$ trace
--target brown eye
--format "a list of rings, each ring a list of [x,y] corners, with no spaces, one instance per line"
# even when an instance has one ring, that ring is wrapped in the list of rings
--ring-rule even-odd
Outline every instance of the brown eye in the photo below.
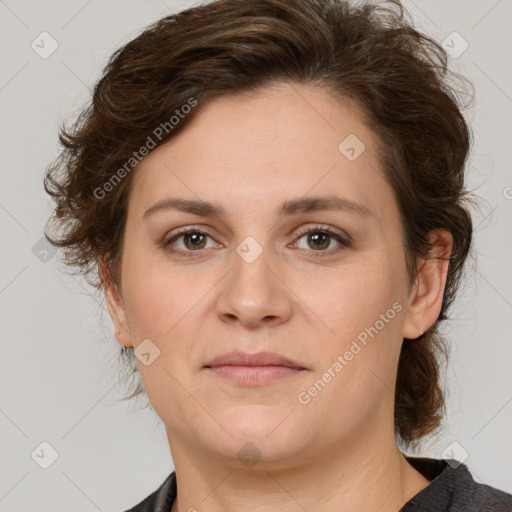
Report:
[[[201,233],[195,232],[191,232],[193,233],[188,233],[183,235],[184,244],[187,248],[192,250],[204,248],[204,243],[206,239],[205,235]]]
[[[186,256],[191,256],[195,252],[199,252],[210,247],[206,247],[207,239],[211,237],[207,234],[196,229],[190,228],[183,229],[162,243],[162,245],[166,251],[179,254]]]
[[[307,237],[307,241],[310,247],[316,249],[326,249],[329,245],[331,239],[330,235],[320,232],[313,232],[315,233],[310,233],[306,235]]]
[[[336,247],[332,250],[327,250],[330,246],[333,240],[338,243],[338,246],[350,246],[350,241],[338,233],[326,227],[313,227],[301,233],[298,240],[305,238],[306,240],[307,247],[298,247],[301,248],[309,248],[316,252],[326,252],[330,253],[336,251]]]

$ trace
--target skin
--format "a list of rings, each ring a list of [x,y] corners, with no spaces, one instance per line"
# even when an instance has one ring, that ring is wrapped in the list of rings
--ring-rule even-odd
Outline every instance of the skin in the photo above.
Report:
[[[257,92],[229,96],[210,101],[183,132],[149,154],[137,167],[129,202],[119,286],[109,281],[106,266],[101,262],[107,302],[119,344],[136,347],[149,338],[161,353],[148,367],[137,360],[143,384],[153,408],[164,422],[177,476],[178,499],[172,511],[295,511],[299,510],[395,512],[430,482],[408,464],[396,445],[393,420],[394,388],[402,338],[415,339],[435,322],[440,311],[448,266],[446,259],[418,260],[419,277],[409,291],[402,243],[399,210],[376,153],[376,135],[365,125],[357,105],[348,100],[336,102],[330,92],[311,86],[280,84]],[[236,349],[249,352],[274,351],[298,362],[307,369],[294,377],[258,387],[247,387],[222,379],[203,368],[210,358]],[[371,326],[397,302],[402,308],[307,405],[299,403],[297,394],[311,387],[365,329]],[[373,215],[330,210],[282,216],[277,213],[284,200],[337,195],[368,207]],[[228,212],[222,220],[164,208],[143,218],[144,212],[161,199],[178,198],[216,202]],[[205,234],[198,250],[184,235],[174,241],[174,249],[193,253],[191,257],[173,253],[161,245],[181,227],[190,226]],[[354,242],[348,247],[329,237],[320,248],[298,228],[318,233],[318,223],[350,236]],[[366,148],[355,161],[349,161],[337,147],[350,134],[356,134]],[[439,230],[431,233],[434,255],[447,258],[452,248],[451,234]],[[256,239],[263,252],[249,264],[235,250],[248,235]],[[250,467],[236,454],[245,446],[258,460]]]

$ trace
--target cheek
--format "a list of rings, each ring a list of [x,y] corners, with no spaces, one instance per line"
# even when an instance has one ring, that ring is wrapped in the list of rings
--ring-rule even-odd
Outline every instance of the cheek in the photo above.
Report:
[[[190,330],[191,322],[196,323],[192,318],[201,308],[200,299],[208,292],[204,277],[199,278],[190,271],[181,269],[177,271],[162,265],[151,265],[149,257],[133,254],[123,262],[123,285],[127,319],[135,349],[144,339],[149,339],[158,347],[159,355],[147,366],[137,359],[137,363],[142,383],[149,400],[153,407],[166,424],[180,424],[183,430],[189,428],[202,417],[199,411],[190,406],[191,402],[189,393],[197,393],[193,382],[189,382],[188,367],[184,362],[189,362],[194,343],[197,339]],[[183,412],[179,420],[165,416],[178,409]],[[185,390],[180,383],[187,382]],[[192,409],[194,414],[187,412]]]
[[[394,384],[397,360],[401,344],[402,316],[403,309],[400,278],[391,264],[384,257],[378,262],[375,258],[362,261],[360,265],[351,267],[346,271],[333,274],[330,279],[320,280],[321,286],[301,288],[303,300],[322,322],[314,320],[320,330],[316,336],[321,338],[321,349],[319,353],[320,368],[316,377],[329,382],[330,391],[324,395],[325,400],[341,404],[357,408],[361,396],[381,396],[386,387],[393,388]],[[329,371],[337,377],[332,378]]]
[[[305,282],[296,284],[297,294],[323,324],[327,340],[332,339],[334,344],[344,344],[342,340],[350,340],[366,328],[375,324],[379,319],[381,314],[385,314],[401,296],[399,292],[400,288],[397,278],[385,264],[378,264],[367,260],[325,277],[317,277],[313,280],[309,279]]]
[[[302,394],[297,396],[298,402],[303,409],[305,423],[314,426],[315,422],[321,422],[325,435],[334,435],[338,428],[356,431],[360,425],[379,411],[382,404],[392,402],[401,337],[402,313],[403,308],[398,290],[390,275],[385,275],[380,272],[356,272],[354,270],[326,283],[322,292],[311,293],[305,301],[329,329],[317,321],[318,328],[325,332],[318,344],[319,363],[314,374],[301,390]],[[332,422],[333,418],[340,418],[339,424]]]
[[[163,342],[176,329],[187,314],[192,311],[211,286],[204,276],[199,277],[197,272],[193,272],[192,268],[173,268],[169,265],[153,262],[150,256],[132,253],[123,263],[123,285],[125,302],[129,326],[136,343],[138,339],[148,338]]]

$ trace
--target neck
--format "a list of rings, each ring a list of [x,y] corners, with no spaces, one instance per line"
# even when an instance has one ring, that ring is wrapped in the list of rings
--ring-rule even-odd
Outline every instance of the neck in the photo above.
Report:
[[[299,510],[320,510],[324,512],[374,510],[381,512],[396,512],[430,482],[409,464],[399,450],[393,435],[392,440],[384,445],[378,435],[372,437],[362,436],[361,442],[340,443],[325,446],[321,452],[315,451],[315,458],[288,465],[275,465],[263,459],[250,468],[246,468],[236,459],[219,460],[217,456],[210,456],[204,448],[176,442],[168,435],[177,478],[177,497],[172,512],[182,512],[192,510],[214,512],[234,512],[242,510],[251,510],[259,512],[295,512]]]

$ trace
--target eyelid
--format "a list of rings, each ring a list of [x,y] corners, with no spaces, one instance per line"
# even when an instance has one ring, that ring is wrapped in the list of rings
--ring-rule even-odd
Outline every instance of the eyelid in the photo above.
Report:
[[[326,224],[313,223],[313,225],[308,225],[301,227],[295,236],[298,238],[300,238],[305,234],[316,231],[322,232],[326,232],[332,236],[336,236],[341,238],[348,245],[353,243],[353,239],[345,232]]]
[[[208,236],[213,240],[214,239],[213,235],[206,231],[204,227],[193,225],[189,225],[172,230],[171,234],[166,234],[162,240],[161,244],[164,248],[168,246],[171,242],[179,238],[183,235],[190,233],[197,233]],[[192,250],[187,252],[193,252]]]

